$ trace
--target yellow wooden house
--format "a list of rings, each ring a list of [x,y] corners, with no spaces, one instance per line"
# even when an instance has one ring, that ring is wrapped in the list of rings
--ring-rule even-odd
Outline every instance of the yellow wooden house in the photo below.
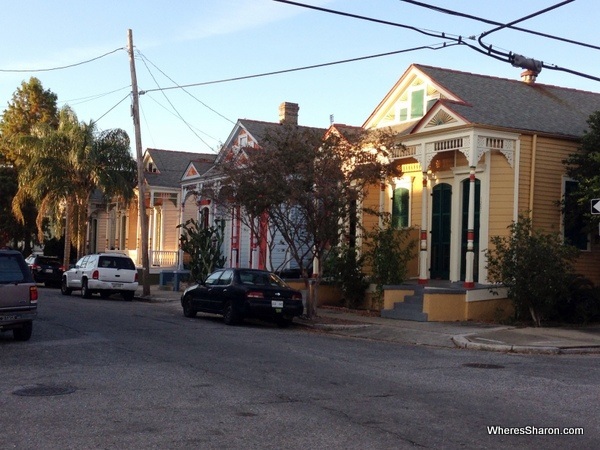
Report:
[[[401,145],[394,150],[392,160],[398,174],[370,190],[366,206],[390,213],[398,226],[416,228],[419,242],[418,256],[411,268],[411,285],[391,286],[386,291],[382,316],[421,320],[454,320],[493,319],[510,312],[510,305],[501,289],[492,295],[487,278],[485,252],[493,235],[508,235],[508,226],[522,214],[530,214],[534,227],[573,238],[579,230],[565,229],[559,202],[573,181],[567,178],[563,160],[577,150],[591,113],[600,109],[600,94],[541,84],[531,71],[524,71],[520,81],[414,64],[409,67],[364,123],[365,129],[392,128]],[[576,269],[596,283],[600,283],[600,246],[597,235],[586,235],[577,239],[580,253]],[[363,221],[367,229],[378,225],[375,216],[364,216]]]

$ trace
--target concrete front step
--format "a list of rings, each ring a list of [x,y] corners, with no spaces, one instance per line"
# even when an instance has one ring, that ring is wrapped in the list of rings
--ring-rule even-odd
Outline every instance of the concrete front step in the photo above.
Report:
[[[407,320],[425,322],[428,320],[427,314],[423,313],[423,288],[417,289],[414,290],[412,295],[404,295],[404,302],[395,302],[392,309],[385,309],[381,311],[381,317],[400,320]]]
[[[408,309],[404,309],[394,308],[394,309],[381,310],[381,317],[392,319],[401,320],[406,320],[422,322],[428,322],[428,315],[421,311],[417,311]]]

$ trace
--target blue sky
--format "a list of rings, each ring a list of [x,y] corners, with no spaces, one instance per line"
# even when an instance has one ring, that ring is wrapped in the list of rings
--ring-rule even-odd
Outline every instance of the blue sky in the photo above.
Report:
[[[299,124],[327,128],[332,114],[335,122],[361,126],[411,63],[417,63],[518,80],[522,70],[460,45],[438,50],[426,49],[350,63],[238,81],[159,91],[152,89],[222,80],[426,46],[437,46],[445,40],[404,28],[369,22],[267,0],[136,1],[106,0],[97,2],[4,0],[0,24],[0,103],[3,111],[20,83],[33,75],[58,96],[59,106],[69,103],[81,121],[98,120],[98,129],[122,128],[128,132],[135,148],[130,106],[130,70],[126,48],[128,28],[133,30],[139,90],[151,91],[140,97],[143,147],[210,153],[226,140],[238,118],[277,122],[279,103],[288,101],[300,104]],[[464,38],[475,46],[478,41],[469,39],[493,28],[490,24],[441,13],[398,0],[299,0],[299,2]],[[557,66],[600,77],[600,51],[513,30],[504,29],[487,36],[483,41],[500,51],[518,53]],[[537,17],[518,23],[520,27],[598,46],[597,20],[600,10],[598,0],[577,0]],[[422,0],[427,3],[505,24],[556,4],[560,0],[496,1],[466,0]],[[543,68],[537,82],[600,92],[600,82],[563,72]],[[5,70],[43,69],[75,64],[115,51],[96,61],[61,70],[37,72],[9,72]]]

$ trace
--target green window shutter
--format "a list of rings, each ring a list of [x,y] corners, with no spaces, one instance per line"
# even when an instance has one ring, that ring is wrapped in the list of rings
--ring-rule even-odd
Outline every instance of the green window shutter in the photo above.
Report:
[[[580,213],[576,205],[576,200],[571,197],[571,194],[577,190],[578,183],[575,181],[565,181],[565,198],[564,235],[565,241],[581,250],[588,250],[588,234],[585,230],[585,222],[584,218]]]
[[[409,190],[405,188],[399,188],[394,190],[392,202],[392,226],[397,229],[408,227],[409,211]]]
[[[406,108],[401,108],[399,112],[399,121],[406,121],[408,117],[408,109]]]
[[[420,90],[411,92],[411,118],[416,118],[424,116],[424,90]]]

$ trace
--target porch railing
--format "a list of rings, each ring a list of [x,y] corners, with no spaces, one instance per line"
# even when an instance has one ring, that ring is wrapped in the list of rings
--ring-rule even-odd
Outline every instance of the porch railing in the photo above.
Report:
[[[150,253],[150,262],[151,266],[158,267],[178,267],[178,259],[179,251],[158,251],[152,250]]]

